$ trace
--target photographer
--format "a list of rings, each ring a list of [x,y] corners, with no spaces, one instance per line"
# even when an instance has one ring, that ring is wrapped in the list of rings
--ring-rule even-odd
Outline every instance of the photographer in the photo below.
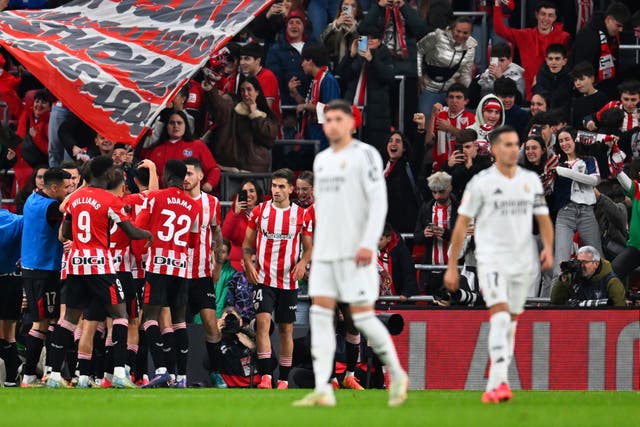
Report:
[[[251,360],[256,349],[255,338],[255,332],[249,327],[243,324],[241,317],[237,310],[233,306],[229,306],[224,309],[221,318],[217,321],[222,334],[221,349],[222,355],[220,359],[220,374],[228,387],[248,387],[250,384],[251,370]],[[257,374],[253,379],[254,385],[259,382],[260,378]]]
[[[591,246],[583,246],[578,250],[577,259],[560,263],[561,274],[553,285],[551,293],[551,303],[555,305],[567,305],[575,307],[602,307],[606,306],[625,307],[625,291],[622,283],[612,270],[611,263],[601,258],[600,252]]]

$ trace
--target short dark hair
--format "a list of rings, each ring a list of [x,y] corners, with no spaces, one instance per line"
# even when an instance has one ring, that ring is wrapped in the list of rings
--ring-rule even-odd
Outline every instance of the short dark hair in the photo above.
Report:
[[[353,117],[353,113],[352,106],[350,103],[343,99],[335,99],[328,103],[325,107],[325,113],[336,110],[340,111],[352,117]]]
[[[458,24],[460,24],[460,23],[473,25],[473,22],[470,16],[462,15],[457,17],[456,17],[451,24],[450,27],[453,28]]]
[[[109,173],[107,179],[107,190],[112,190],[123,184],[125,182],[125,178],[124,171],[120,168],[112,168]]]
[[[310,60],[318,67],[323,67],[329,65],[329,56],[326,48],[321,45],[316,44],[314,45],[305,45],[302,51],[301,57],[305,60]]]
[[[553,118],[555,121],[555,125],[562,123],[567,123],[569,122],[569,118],[568,111],[564,108],[558,108],[548,111],[549,116]]]
[[[633,94],[640,94],[640,82],[636,80],[625,80],[617,88],[620,94],[624,93]]]
[[[394,231],[394,229],[391,223],[387,222],[386,222],[383,229],[382,237],[389,237],[393,235]]]
[[[92,177],[96,179],[102,178],[109,169],[113,167],[113,161],[111,157],[107,156],[101,156],[96,157],[91,160],[90,165],[90,172]]]
[[[567,50],[565,46],[559,43],[555,43],[551,44],[546,48],[545,55],[548,55],[554,53],[559,54],[564,58],[568,57],[567,56]]]
[[[447,97],[450,93],[455,92],[461,92],[466,100],[468,97],[468,89],[464,84],[456,82],[457,83],[453,83],[446,91]]]
[[[504,97],[517,96],[518,92],[517,86],[515,82],[511,78],[503,76],[495,80],[494,85],[494,94],[500,97]]]
[[[498,127],[493,130],[488,134],[488,138],[490,145],[494,145],[500,138],[502,134],[507,133],[513,132],[517,134],[517,131],[512,127],[508,125],[503,125]]]
[[[456,142],[460,144],[464,144],[464,143],[476,141],[478,137],[477,133],[475,130],[468,128],[461,130],[458,134],[456,138]]]
[[[252,42],[245,45],[240,48],[239,56],[246,56],[251,57],[255,59],[263,59],[264,53],[264,49],[260,44],[256,42]]]
[[[634,28],[640,26],[640,10],[638,10],[631,16],[630,21],[631,27]]]
[[[40,100],[49,103],[53,102],[52,101],[52,97],[50,92],[46,89],[41,89],[36,92],[34,96],[34,101],[36,100]]]
[[[150,176],[150,172],[148,168],[144,167],[142,168],[136,168],[135,173],[135,177],[141,186],[147,187],[149,186]]]
[[[256,180],[252,178],[248,178],[241,183],[240,188],[241,190],[246,184],[250,184],[253,185],[256,191],[257,199],[257,203],[261,203],[263,201],[264,197],[264,191],[263,189]]]
[[[501,42],[499,42],[492,46],[491,55],[491,57],[499,57],[497,58],[503,57],[510,58],[512,57],[512,53],[511,49],[507,43]]]
[[[544,125],[554,126],[558,124],[557,119],[548,111],[546,112],[540,112],[532,116],[529,123],[530,127],[534,125],[539,125],[546,126]]]
[[[295,174],[291,169],[287,168],[283,168],[277,170],[273,172],[272,177],[272,179],[285,179],[289,185],[294,186],[295,184]]]
[[[312,171],[304,170],[306,171],[302,171],[298,177],[298,179],[308,182],[311,186],[313,186],[314,180],[314,175]]]
[[[543,1],[539,1],[536,7],[535,12],[539,12],[540,9],[544,8],[557,10],[557,6],[554,2],[546,0],[541,0]]]
[[[201,171],[203,171],[203,167],[201,161],[198,159],[194,157],[189,157],[182,160],[185,165],[188,166],[192,166],[197,169]]]
[[[625,113],[622,109],[618,108],[610,108],[602,112],[599,122],[600,129],[617,129],[621,128],[624,121]]]
[[[595,77],[595,70],[592,64],[586,61],[582,61],[574,66],[570,73],[570,77],[575,80],[582,77]]]
[[[552,101],[552,97],[550,93],[542,90],[534,90],[534,92],[532,96],[537,95],[543,98],[545,102],[547,109],[549,109],[551,105]]]
[[[44,185],[49,186],[53,184],[63,184],[65,179],[70,179],[71,175],[59,167],[48,168],[44,175]]]
[[[81,171],[80,170],[79,166],[73,161],[69,160],[64,162],[59,165],[60,168],[66,170],[71,169],[75,169],[79,171]]]
[[[164,168],[163,175],[166,175],[165,181],[168,182],[174,179],[184,180],[187,170],[186,166],[183,161],[173,159],[169,159],[166,163]]]
[[[613,18],[620,23],[624,24],[631,18],[631,14],[628,8],[625,4],[616,1],[610,4],[607,8],[605,12],[605,16],[609,16]]]

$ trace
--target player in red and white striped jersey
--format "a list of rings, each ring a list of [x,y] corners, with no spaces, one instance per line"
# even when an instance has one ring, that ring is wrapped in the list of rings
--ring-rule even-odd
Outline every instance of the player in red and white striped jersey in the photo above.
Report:
[[[143,299],[143,326],[156,370],[156,375],[147,386],[152,387],[165,383],[171,378],[167,372],[163,341],[158,322],[161,307],[171,307],[171,315],[177,349],[177,372],[176,385],[186,387],[186,373],[188,350],[188,338],[186,327],[187,281],[185,280],[189,250],[197,236],[201,214],[198,205],[182,188],[188,167],[181,161],[169,160],[165,166],[163,177],[164,190],[150,192],[142,210],[136,220],[136,225],[153,231],[154,241],[149,249],[146,270],[146,281]]]
[[[105,190],[113,176],[113,160],[104,156],[99,156],[90,162],[91,180],[89,186],[77,191],[69,198],[65,209],[66,213],[61,233],[64,238],[73,241],[69,261],[67,265],[66,311],[64,318],[59,321],[54,333],[51,358],[52,372],[46,384],[51,387],[61,387],[66,386],[60,375],[66,350],[73,342],[73,334],[83,310],[94,300],[104,305],[113,319],[114,361],[114,387],[136,387],[125,375],[126,347],[128,320],[121,286],[116,276],[108,245],[110,225],[111,220],[125,231],[131,239],[152,239],[151,234],[134,226],[130,223],[120,200],[115,196]]]
[[[259,388],[272,388],[271,347],[269,332],[271,321],[271,313],[275,310],[275,321],[279,324],[280,340],[280,359],[278,388],[288,388],[287,378],[291,367],[293,347],[293,324],[296,318],[297,300],[297,281],[303,277],[311,257],[312,242],[311,233],[306,227],[305,210],[301,207],[290,202],[290,196],[294,190],[295,176],[290,169],[281,169],[273,173],[271,187],[272,199],[255,207],[251,214],[243,247],[244,263],[248,281],[256,285],[254,292],[254,304],[256,308],[256,334],[258,358],[258,370],[262,378]],[[257,271],[251,262],[251,256],[255,248],[258,261]],[[300,257],[301,243],[304,251]]]

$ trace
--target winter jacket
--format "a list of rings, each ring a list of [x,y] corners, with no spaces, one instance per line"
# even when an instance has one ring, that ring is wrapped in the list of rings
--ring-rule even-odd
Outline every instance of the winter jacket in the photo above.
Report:
[[[515,83],[524,100],[525,94],[524,69],[519,65],[511,62],[502,74],[503,77],[511,78]],[[480,97],[483,97],[493,92],[495,78],[490,73],[488,68],[482,73],[480,74],[477,80],[478,84],[481,88]]]
[[[426,264],[432,264],[433,262],[432,255],[433,237],[428,238],[424,236],[424,230],[429,224],[433,222],[433,209],[435,202],[433,199],[423,204],[418,213],[414,231],[414,241],[415,245],[424,245],[425,249],[423,261]],[[449,242],[451,239],[453,229],[457,220],[459,200],[454,194],[451,194],[450,215],[448,226],[444,229],[443,240]]]
[[[379,253],[379,259],[386,254],[390,258],[389,263],[391,267],[391,275],[393,286],[395,290],[395,294],[410,297],[418,293],[415,267],[410,253],[403,239],[399,234],[394,232],[392,236],[391,241],[385,249]]]
[[[418,200],[419,190],[413,187],[416,183],[415,173],[411,169],[406,159],[402,158],[397,160],[391,170],[386,177],[388,207],[387,220],[397,232],[404,233],[413,231],[415,224],[418,210],[422,200]],[[413,176],[413,184],[408,175],[409,170]]]
[[[545,92],[551,95],[551,106],[547,109],[559,109],[568,110],[573,94],[573,80],[569,74],[569,66],[564,66],[559,73],[552,73],[546,63],[543,63],[536,77],[536,83],[533,89],[533,93],[540,93]]]
[[[615,203],[606,194],[601,194],[596,203],[595,208],[595,214],[601,233],[602,247],[606,249],[611,244],[620,248],[626,247],[628,236],[627,226],[628,222],[626,206],[622,203]]]
[[[234,106],[219,95],[216,90],[206,91],[205,98],[209,111],[218,127],[215,134],[215,140],[207,141],[220,165],[227,168],[232,168],[257,173],[269,171],[271,164],[271,152],[279,131],[279,126],[275,118],[271,118],[265,112],[258,110],[252,113],[244,103],[239,103]]]
[[[358,38],[357,25],[351,28],[341,27],[336,26],[336,22],[334,21],[327,25],[320,37],[322,43],[328,50],[330,62],[335,70],[340,62],[347,56],[349,56],[352,43]]]
[[[220,179],[221,172],[208,147],[200,140],[195,140],[189,141],[179,140],[174,142],[170,141],[166,141],[155,147],[151,152],[148,158],[156,164],[158,176],[161,177],[165,166],[168,160],[181,160],[190,157],[195,157],[202,163],[204,175],[204,182],[209,183],[214,189],[218,186]]]
[[[278,40],[271,47],[268,52],[265,67],[271,70],[278,78],[281,100],[281,105],[297,105],[296,101],[291,97],[288,83],[293,77],[297,77],[302,83],[298,88],[298,92],[304,96],[307,93],[311,79],[303,73],[301,64],[302,60],[301,54],[287,41],[284,33],[281,33]]]
[[[569,47],[570,35],[564,31],[562,23],[554,22],[553,29],[549,34],[544,35],[539,32],[537,27],[533,28],[515,29],[508,27],[504,24],[502,7],[494,7],[494,16],[493,23],[496,34],[504,38],[515,45],[518,49],[520,53],[521,63],[525,71],[524,75],[525,79],[526,98],[530,100],[532,93],[532,84],[535,76],[543,62],[546,55],[546,50],[549,45],[558,43],[563,45],[568,49]]]
[[[467,127],[476,131],[478,135],[477,140],[486,142],[488,139],[488,134],[494,127],[489,128],[486,124],[482,113],[482,109],[483,105],[489,101],[495,101],[499,103],[502,107],[502,111],[501,120],[495,127],[504,125],[506,120],[504,107],[501,100],[497,96],[490,94],[483,97],[480,101],[476,109],[476,120],[471,126]]]
[[[477,45],[477,41],[471,36],[463,45],[456,45],[450,28],[444,30],[438,29],[428,34],[419,41],[417,45],[417,68],[419,77],[424,76],[425,86],[422,88],[434,92],[444,92],[455,82],[461,83],[467,87],[470,85],[472,77],[472,68],[474,63],[475,49]],[[452,68],[459,64],[459,68],[452,77],[443,82],[438,82],[432,79],[426,69],[424,65],[446,68]]]
[[[561,275],[553,285],[551,293],[551,303],[554,305],[568,305],[584,307],[591,307],[611,305],[618,307],[625,307],[625,290],[623,284],[613,271],[609,261],[602,259],[599,269],[595,272],[594,276],[589,279],[578,276],[572,280],[563,280]]]

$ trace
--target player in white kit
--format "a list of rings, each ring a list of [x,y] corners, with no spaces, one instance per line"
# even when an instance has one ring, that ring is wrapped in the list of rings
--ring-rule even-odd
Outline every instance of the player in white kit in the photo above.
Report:
[[[382,160],[375,148],[351,138],[355,127],[351,105],[343,100],[335,100],[326,105],[323,129],[330,143],[330,147],[317,155],[314,163],[316,224],[308,294],[314,299],[310,309],[311,349],[315,379],[315,391],[293,404],[296,406],[335,406],[335,399],[332,387],[329,382],[334,369],[333,363],[336,344],[334,325],[335,306],[338,301],[349,304],[355,326],[366,336],[371,347],[388,369],[390,374],[389,406],[399,406],[407,399],[408,377],[400,365],[394,345],[386,328],[375,315],[374,306],[379,291],[378,274],[374,260],[379,240],[383,231],[387,209],[387,199]]]
[[[458,217],[452,236],[450,253],[459,253],[470,221],[475,218],[475,236],[478,276],[481,292],[491,315],[488,347],[491,361],[488,384],[482,398],[483,403],[498,403],[508,401],[512,397],[507,375],[510,362],[513,356],[517,317],[523,311],[531,276],[538,267],[531,263],[536,247],[532,230],[534,216],[538,224],[543,243],[540,259],[543,271],[553,266],[553,226],[548,214],[542,185],[537,175],[518,166],[519,141],[517,132],[512,127],[502,126],[489,134],[489,141],[496,164],[473,177],[466,187],[458,212]],[[454,291],[458,289],[458,259],[450,257],[444,280],[448,289]]]

